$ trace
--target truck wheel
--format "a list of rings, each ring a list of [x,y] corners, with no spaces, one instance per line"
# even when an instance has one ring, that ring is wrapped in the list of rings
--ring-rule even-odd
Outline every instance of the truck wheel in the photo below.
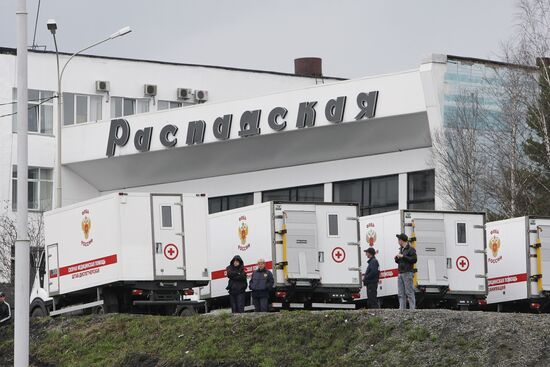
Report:
[[[47,316],[46,312],[40,307],[37,307],[33,308],[30,316],[32,317],[30,318],[41,317]]]
[[[119,302],[116,288],[114,289],[110,289],[108,288],[103,290],[103,298],[104,302],[103,307],[104,313],[118,313],[119,311]]]
[[[48,316],[48,312],[44,303],[42,300],[36,300],[31,303],[30,307],[31,311],[30,316],[31,318],[36,317],[41,317]]]
[[[195,308],[191,306],[183,307],[179,314],[180,317],[184,317],[196,315],[197,313],[196,309]]]
[[[92,309],[92,314],[97,315],[101,315],[105,314],[105,311],[103,306],[97,306]]]

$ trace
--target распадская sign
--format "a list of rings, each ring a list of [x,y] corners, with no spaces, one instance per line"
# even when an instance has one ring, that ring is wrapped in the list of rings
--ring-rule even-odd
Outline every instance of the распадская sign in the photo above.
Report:
[[[110,157],[114,156],[116,147],[123,147],[128,143],[131,133],[130,125],[126,119],[111,119],[106,155]],[[358,110],[355,120],[369,119],[375,116],[378,97],[378,91],[372,91],[367,93],[363,92],[359,93],[356,98],[356,103]],[[245,110],[240,117],[240,130],[238,134],[241,138],[260,135],[260,118],[262,110]],[[298,129],[315,126],[317,101],[300,103],[297,114],[296,125]],[[339,123],[343,121],[347,97],[341,96],[327,101],[324,111],[327,121],[334,123]],[[232,113],[215,118],[212,126],[214,138],[221,141],[229,139],[233,117]],[[190,145],[203,143],[207,124],[204,120],[189,121],[185,144]],[[275,131],[281,131],[286,128],[288,110],[284,107],[278,106],[270,110],[267,119],[269,127]],[[171,124],[167,124],[160,129],[159,139],[162,145],[168,148],[178,146],[178,126]],[[153,126],[137,130],[134,136],[134,145],[137,151],[146,152],[150,150],[151,141],[153,133]]]

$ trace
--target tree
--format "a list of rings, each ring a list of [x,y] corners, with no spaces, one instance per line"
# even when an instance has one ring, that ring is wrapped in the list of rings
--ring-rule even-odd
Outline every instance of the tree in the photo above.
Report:
[[[523,66],[521,75],[522,83],[516,83],[519,87],[515,92],[518,103],[521,107],[525,117],[529,133],[523,144],[523,155],[526,159],[525,170],[529,171],[530,188],[532,195],[528,214],[550,215],[550,60],[546,57],[550,56],[550,2],[546,0],[520,0],[517,30],[516,36],[504,47],[504,57],[506,61]]]
[[[503,60],[507,63],[497,65],[485,77],[482,84],[463,91],[456,101],[455,112],[446,116],[445,128],[434,138],[433,154],[439,174],[438,187],[448,204],[455,209],[466,210],[487,210],[491,219],[496,219],[533,214],[550,215],[550,61],[540,56],[550,56],[550,0],[520,0],[518,4],[518,22],[514,38],[503,46]]]
[[[539,59],[538,67],[539,69],[539,80],[538,87],[539,91],[537,100],[529,106],[528,124],[533,132],[533,136],[528,139],[524,146],[526,154],[533,164],[532,171],[538,184],[536,188],[536,214],[544,214],[548,215],[550,212],[550,142],[549,134],[550,128],[550,84],[547,78],[550,61],[549,59]]]
[[[488,210],[496,219],[526,215],[532,213],[534,200],[533,174],[530,169],[530,163],[524,152],[524,145],[532,134],[527,124],[528,107],[528,99],[532,98],[531,68],[512,64],[507,66],[498,66],[493,69],[495,78],[487,78],[486,85],[486,94],[491,97],[496,108],[490,115],[488,127],[485,131],[487,138],[487,165],[486,189],[491,198]]]
[[[15,245],[17,237],[16,226],[16,222],[14,217],[9,214],[7,202],[0,214],[0,283],[8,281],[13,283],[14,261]],[[43,215],[39,213],[34,214],[29,217],[28,232],[31,250],[31,270],[30,279],[33,280],[35,267],[38,266],[41,254],[44,248],[44,228]]]
[[[467,211],[484,210],[488,198],[484,189],[485,168],[487,164],[486,156],[484,152],[484,137],[480,133],[486,124],[486,112],[480,104],[478,92],[469,90],[462,90],[458,95],[455,101],[456,105],[452,112],[446,116],[446,125],[434,134],[432,152],[433,162],[438,172],[437,188],[445,202],[454,210]]]
[[[14,247],[17,235],[16,230],[15,222],[12,218],[5,214],[1,214],[0,217],[0,283],[4,282],[13,281],[13,263]]]

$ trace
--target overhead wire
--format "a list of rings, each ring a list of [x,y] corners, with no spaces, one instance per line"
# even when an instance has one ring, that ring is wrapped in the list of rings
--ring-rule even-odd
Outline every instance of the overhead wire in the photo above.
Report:
[[[27,101],[31,102],[38,101],[42,101],[48,99],[48,100],[53,98],[57,98],[57,96],[52,96],[54,97],[47,97],[36,99],[30,99]],[[11,102],[0,103],[0,106],[15,104],[17,104],[17,101],[9,101]]]
[[[47,98],[38,104],[33,105],[33,106],[28,107],[28,110],[35,108],[49,101],[50,100],[57,98],[57,96],[53,96]],[[0,118],[12,116],[17,114],[17,112],[16,112],[8,114],[0,115]]]

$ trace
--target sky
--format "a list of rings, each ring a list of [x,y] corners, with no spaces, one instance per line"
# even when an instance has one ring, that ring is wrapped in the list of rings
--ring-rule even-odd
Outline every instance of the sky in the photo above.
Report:
[[[132,33],[91,49],[87,53],[99,55],[289,72],[294,72],[293,60],[298,57],[322,57],[324,75],[351,78],[406,70],[418,67],[423,57],[432,53],[439,53],[499,60],[500,45],[511,37],[516,21],[515,0],[281,0],[274,1],[248,0],[86,0],[41,0],[35,44],[46,46],[48,50],[54,50],[52,37],[46,27],[47,19],[54,18],[58,25],[57,35],[60,52],[74,52],[100,40],[127,25],[133,29]],[[0,0],[0,47],[16,47],[16,0]],[[27,0],[29,45],[32,43],[38,0]]]

